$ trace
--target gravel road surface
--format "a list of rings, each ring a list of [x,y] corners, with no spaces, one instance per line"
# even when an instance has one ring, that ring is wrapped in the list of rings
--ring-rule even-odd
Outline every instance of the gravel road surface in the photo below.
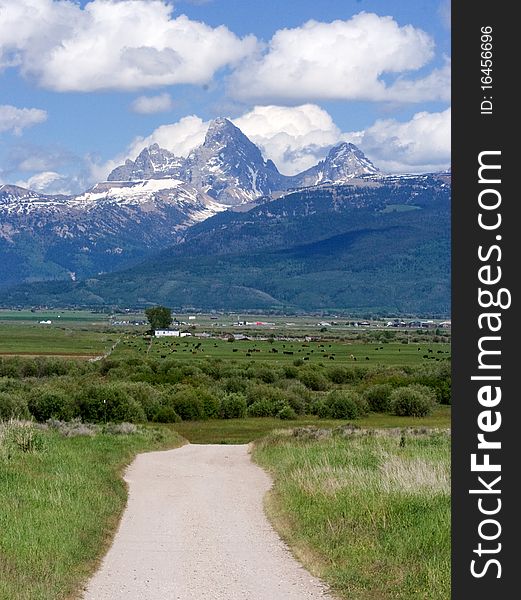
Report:
[[[129,486],[128,504],[112,546],[103,561],[99,570],[87,585],[83,598],[88,600],[333,600],[325,585],[311,575],[294,559],[267,520],[263,511],[263,497],[271,486],[271,480],[261,468],[252,463],[246,445],[187,445],[175,450],[140,454],[126,472],[125,479]]]

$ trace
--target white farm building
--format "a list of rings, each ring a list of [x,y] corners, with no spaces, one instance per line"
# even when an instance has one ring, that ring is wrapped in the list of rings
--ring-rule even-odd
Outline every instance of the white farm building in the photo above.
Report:
[[[162,329],[158,329],[154,331],[154,336],[157,337],[184,337],[189,336],[192,334],[185,332],[181,332],[178,330]]]

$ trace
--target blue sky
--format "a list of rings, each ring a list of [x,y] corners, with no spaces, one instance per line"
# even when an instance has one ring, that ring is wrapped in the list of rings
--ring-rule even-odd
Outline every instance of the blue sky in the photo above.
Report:
[[[301,0],[297,2],[234,0],[98,0],[75,2],[67,0],[0,0],[0,183],[14,183],[49,193],[77,193],[105,177],[111,168],[128,157],[134,158],[142,147],[155,141],[183,156],[202,140],[209,120],[218,116],[229,116],[285,173],[294,173],[315,163],[336,143],[347,139],[358,145],[384,171],[417,172],[447,168],[450,161],[450,6],[446,0],[389,1]]]

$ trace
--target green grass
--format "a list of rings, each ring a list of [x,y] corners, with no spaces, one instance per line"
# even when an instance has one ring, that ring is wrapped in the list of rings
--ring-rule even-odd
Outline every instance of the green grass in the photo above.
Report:
[[[252,418],[221,420],[185,421],[171,425],[172,428],[191,443],[207,444],[241,444],[248,443],[263,437],[278,429],[289,429],[311,425],[321,428],[333,428],[348,423],[348,421],[326,419],[319,419],[315,417],[300,417],[296,420],[285,421],[277,418],[267,418],[256,417]],[[349,421],[359,426],[383,428],[406,427],[429,427],[450,428],[450,416],[451,412],[449,406],[437,406],[431,416],[419,418],[409,417],[399,417],[386,414],[372,413],[367,417],[354,421]]]
[[[312,341],[308,342],[290,341],[241,340],[230,342],[219,339],[176,338],[162,339],[153,339],[151,343],[136,335],[125,335],[112,356],[114,357],[147,356],[151,358],[159,358],[164,357],[197,361],[211,358],[241,362],[259,361],[277,364],[292,364],[294,360],[301,359],[310,364],[323,364],[329,366],[344,364],[366,367],[371,366],[411,366],[433,362],[438,362],[450,359],[450,343],[412,343],[408,344],[396,343],[353,343],[334,341]]]
[[[450,438],[443,434],[406,436],[405,447],[400,446],[400,436],[357,435],[343,436],[338,435],[323,439],[296,437],[280,432],[255,443],[254,459],[273,474],[275,483],[267,502],[268,514],[282,537],[288,542],[294,553],[312,572],[327,581],[341,598],[352,600],[449,600],[450,591]]]
[[[92,356],[100,355],[107,351],[118,337],[116,334],[110,334],[92,329],[85,330],[75,327],[62,327],[36,324],[31,325],[12,324],[0,324],[0,354],[61,355],[73,357],[85,355]]]
[[[34,453],[7,449],[0,432],[0,555],[0,600],[54,600],[77,597],[81,585],[95,569],[99,560],[108,547],[126,503],[126,488],[121,476],[124,466],[130,463],[137,453],[149,450],[175,447],[182,442],[172,430],[163,428],[130,435],[109,435],[99,434],[94,437],[83,437],[66,438],[57,433],[45,432],[36,434],[44,447]]]
[[[34,312],[30,310],[12,310],[0,309],[0,321],[13,322],[38,322],[41,320],[48,320],[62,322],[91,323],[100,323],[107,322],[107,315],[88,311],[78,311],[65,309],[61,310],[35,310]]]

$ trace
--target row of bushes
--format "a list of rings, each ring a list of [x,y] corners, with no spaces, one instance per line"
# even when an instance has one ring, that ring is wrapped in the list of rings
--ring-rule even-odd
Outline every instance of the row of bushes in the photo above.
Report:
[[[36,378],[41,379],[67,376],[77,378],[88,376],[99,376],[112,381],[124,381],[141,382],[157,385],[183,384],[198,388],[219,387],[227,392],[246,393],[252,382],[279,386],[288,381],[298,381],[312,392],[325,392],[340,386],[351,386],[361,391],[378,384],[386,385],[393,389],[414,384],[427,386],[433,390],[439,403],[451,404],[451,372],[449,363],[411,367],[372,367],[308,365],[298,358],[291,365],[276,365],[259,362],[237,363],[216,359],[185,362],[174,359],[157,360],[131,357],[126,359],[108,358],[95,363],[40,358],[36,359],[0,358],[0,376],[18,379]],[[370,410],[381,410],[372,406]]]
[[[407,416],[423,416],[430,413],[436,400],[434,391],[429,387],[416,384],[396,388],[383,384],[372,385],[362,392],[351,389],[338,389],[323,393],[312,393],[299,381],[289,382],[283,387],[253,382],[244,390],[229,390],[218,387],[195,387],[185,384],[156,386],[140,382],[100,381],[83,384],[70,379],[62,378],[36,386],[30,387],[14,380],[4,380],[0,385],[0,420],[32,417],[40,422],[55,419],[66,421],[79,418],[86,422],[175,422],[181,420],[199,420],[212,418],[275,417],[290,419],[306,414],[313,414],[323,418],[356,419],[371,411],[386,412]]]

